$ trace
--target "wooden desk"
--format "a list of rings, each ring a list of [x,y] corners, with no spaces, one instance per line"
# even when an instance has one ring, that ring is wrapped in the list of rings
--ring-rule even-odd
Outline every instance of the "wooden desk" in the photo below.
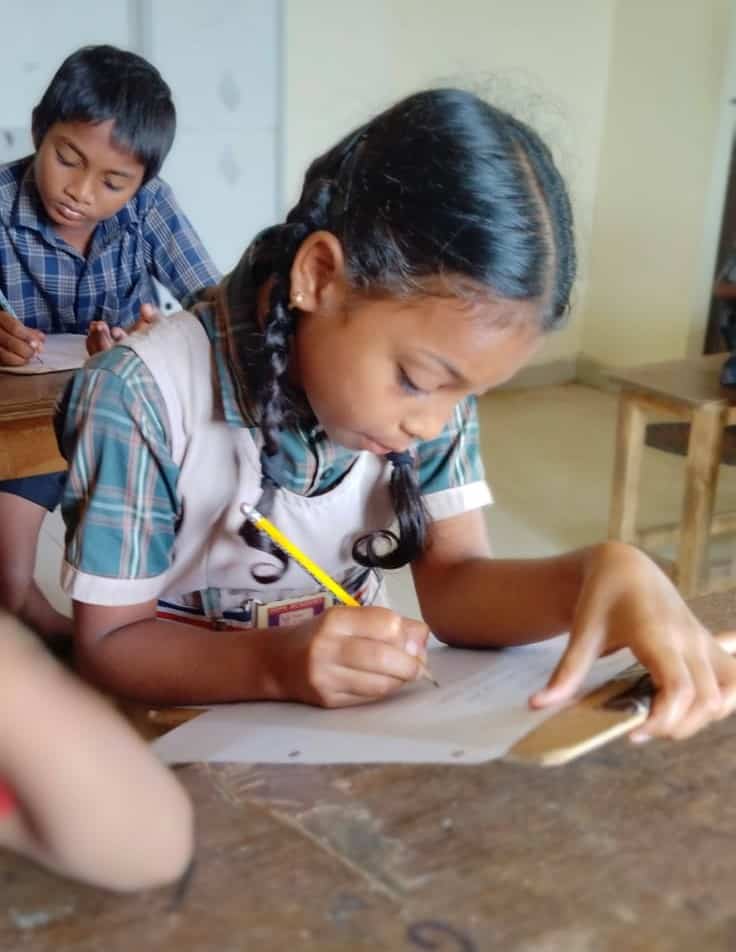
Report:
[[[736,389],[720,387],[719,375],[725,356],[718,354],[698,358],[649,365],[610,375],[613,380],[621,385],[609,530],[609,537],[638,544],[645,548],[672,542],[678,543],[677,558],[673,564],[658,559],[669,572],[683,594],[688,597],[736,584],[732,577],[714,581],[703,577],[709,535],[736,531],[736,513],[712,518],[725,426],[736,422]],[[681,520],[679,524],[637,531],[636,524],[641,463],[647,414],[653,414],[689,421],[690,429]]]
[[[736,716],[686,743],[653,742],[638,749],[621,740],[561,769],[526,768],[498,762],[477,766],[362,766],[346,767],[191,765],[179,773],[196,802],[198,821],[198,863],[189,890],[175,906],[172,890],[119,898],[56,878],[9,854],[0,854],[0,949],[28,952],[128,952],[140,949],[149,952],[337,952],[432,949],[453,952],[732,952],[736,945],[733,893],[736,766],[736,720]],[[693,603],[697,613],[713,628],[734,624],[736,595],[728,592]]]
[[[0,373],[0,479],[18,478],[66,469],[66,463],[59,454],[52,424],[55,402],[72,373],[68,371],[48,374],[20,375]]]

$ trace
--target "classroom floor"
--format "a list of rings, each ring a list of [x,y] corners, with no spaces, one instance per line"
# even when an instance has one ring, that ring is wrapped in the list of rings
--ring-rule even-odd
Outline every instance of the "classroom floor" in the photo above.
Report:
[[[617,395],[576,384],[518,390],[502,390],[481,400],[482,450],[495,503],[486,513],[494,552],[500,556],[541,556],[603,540],[607,531],[617,403]],[[648,449],[643,464],[640,525],[652,525],[677,521],[682,493],[683,458]],[[57,584],[63,543],[63,526],[58,511],[46,519],[41,534],[37,565],[37,580],[55,605],[68,611],[68,603]],[[398,610],[415,615],[416,605],[408,571],[401,570],[388,579],[393,603]],[[721,467],[717,510],[736,509],[736,467]],[[727,551],[729,540],[719,545]]]

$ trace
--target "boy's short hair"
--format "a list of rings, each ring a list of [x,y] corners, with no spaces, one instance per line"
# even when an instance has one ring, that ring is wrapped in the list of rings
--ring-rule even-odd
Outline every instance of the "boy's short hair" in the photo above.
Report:
[[[113,141],[121,148],[133,154],[144,166],[144,183],[158,173],[173,142],[176,126],[176,114],[169,87],[154,66],[137,54],[107,45],[85,46],[69,56],[61,65],[32,114],[32,131],[34,144],[37,150],[53,123],[76,121],[95,123],[114,120]]]

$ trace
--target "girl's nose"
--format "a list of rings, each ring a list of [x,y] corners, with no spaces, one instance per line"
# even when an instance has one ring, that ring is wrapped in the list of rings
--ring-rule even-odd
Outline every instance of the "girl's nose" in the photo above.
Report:
[[[422,442],[436,438],[443,430],[452,412],[452,407],[443,402],[430,407],[428,406],[405,417],[401,425],[401,429],[414,440]]]

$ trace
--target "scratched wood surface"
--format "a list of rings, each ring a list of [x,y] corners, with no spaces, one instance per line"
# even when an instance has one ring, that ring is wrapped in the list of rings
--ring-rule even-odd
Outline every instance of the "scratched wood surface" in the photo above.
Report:
[[[198,864],[187,892],[178,901],[171,889],[122,898],[63,881],[9,855],[0,855],[0,950],[115,952],[174,950],[185,952],[381,950],[503,950],[507,952],[717,952],[736,949],[736,912],[733,901],[736,813],[736,717],[683,744],[655,743],[635,749],[622,740],[564,768],[543,770],[497,762],[480,766],[259,767],[190,765],[179,772],[198,808]],[[724,628],[736,617],[736,592],[694,601],[697,612],[713,627]]]

